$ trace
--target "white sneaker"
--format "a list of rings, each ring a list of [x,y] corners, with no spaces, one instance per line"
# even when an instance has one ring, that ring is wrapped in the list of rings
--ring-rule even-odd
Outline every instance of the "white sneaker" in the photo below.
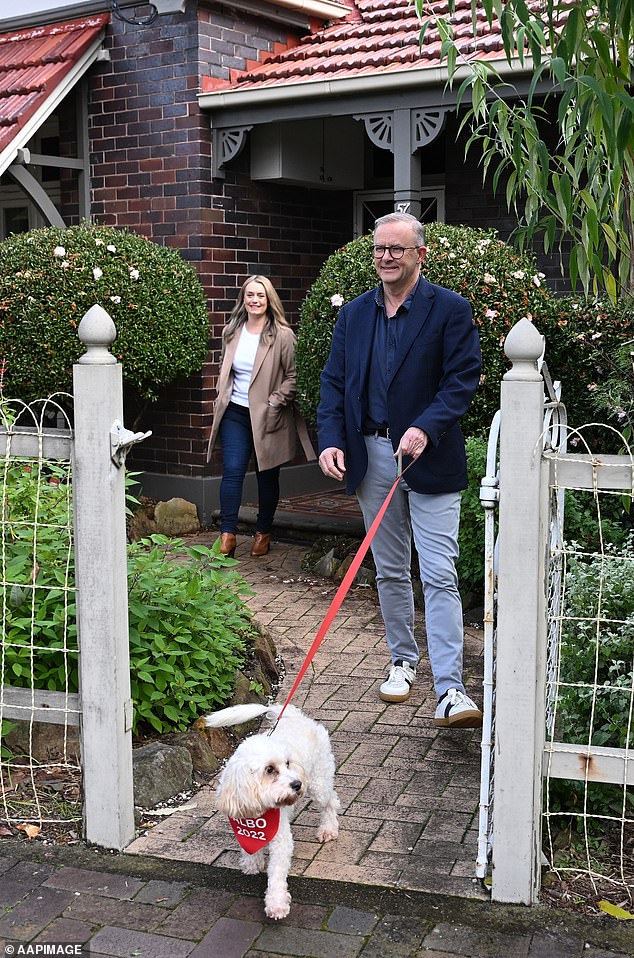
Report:
[[[443,696],[437,706],[434,719],[434,724],[439,727],[462,728],[476,728],[482,726],[482,712],[466,694],[458,689],[452,688]]]
[[[403,702],[409,697],[412,684],[416,676],[416,670],[403,660],[396,660],[391,667],[387,680],[379,687],[379,697],[383,700],[389,702]]]

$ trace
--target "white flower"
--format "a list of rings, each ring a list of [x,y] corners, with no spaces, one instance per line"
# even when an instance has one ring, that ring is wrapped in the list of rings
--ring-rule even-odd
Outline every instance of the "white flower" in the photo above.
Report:
[[[60,264],[61,266],[61,268],[65,269],[69,268],[70,265],[69,261],[65,260]]]
[[[536,287],[540,287],[541,285],[541,281],[540,274],[537,274],[532,277],[532,281],[533,283]]]
[[[114,296],[110,296],[110,299],[113,303],[118,304],[121,302],[121,297],[117,295],[112,295]]]
[[[455,259],[456,255],[453,251],[448,254],[448,258],[451,259]]]
[[[525,272],[521,270],[517,270],[511,274],[513,278],[519,279],[520,280],[524,279],[525,275]]]
[[[344,297],[340,294],[336,293],[331,297],[330,301],[333,306],[337,307],[341,307],[344,302]]]
[[[484,282],[488,284],[497,284],[497,280],[496,277],[489,273],[485,273],[484,276]]]
[[[53,255],[57,258],[62,258],[66,255],[66,251],[64,247],[60,246],[58,246],[53,250]]]
[[[140,276],[139,270],[134,268],[130,268],[129,272],[130,274],[130,278],[136,282],[139,278],[139,274]]]
[[[494,318],[498,315],[498,311],[497,310],[487,309],[485,313],[485,317],[489,319],[493,319]]]
[[[626,417],[627,414],[626,414],[625,410],[621,407],[617,407],[615,410],[617,417],[619,421],[623,421]]]
[[[103,271],[98,267],[95,267],[92,272],[95,280],[99,280],[103,275]]]
[[[116,252],[116,246],[110,244],[106,247],[109,252],[114,253]]]
[[[103,240],[98,238],[96,239],[95,240],[95,244],[96,246],[100,246],[103,245]]]
[[[449,247],[450,243],[446,236],[440,236],[438,240],[439,244],[444,246],[445,247]]]
[[[590,383],[587,387],[588,391],[594,392],[598,388],[596,383]]]

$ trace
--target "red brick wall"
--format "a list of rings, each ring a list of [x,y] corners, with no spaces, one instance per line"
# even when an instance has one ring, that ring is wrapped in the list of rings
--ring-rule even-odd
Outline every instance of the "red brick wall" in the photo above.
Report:
[[[209,235],[203,238],[200,274],[209,298],[210,312],[210,354],[201,376],[170,388],[151,411],[151,421],[145,426],[154,430],[153,438],[135,449],[134,468],[196,476],[206,471],[206,451],[219,357],[221,332],[228,313],[234,305],[238,289],[249,274],[260,273],[269,276],[280,296],[290,322],[296,328],[299,306],[327,256],[351,237],[351,198],[340,194],[255,184],[245,176],[228,173],[217,200],[225,206],[223,220],[214,224]],[[214,472],[218,471],[219,459],[217,454],[212,464]]]
[[[210,357],[201,373],[165,389],[160,401],[149,409],[135,428],[153,429],[153,437],[137,447],[130,463],[133,469],[198,477],[207,471],[206,450],[217,371],[220,332],[240,286],[249,273],[260,272],[270,276],[295,326],[298,306],[326,257],[352,235],[352,213],[350,196],[252,183],[247,175],[228,172],[226,178],[212,181],[210,119],[198,109],[197,96],[201,73],[226,78],[232,68],[240,68],[288,37],[285,26],[239,15],[220,4],[181,16],[161,17],[150,27],[134,27],[113,19],[108,33],[111,62],[95,69],[92,81],[90,115],[93,215],[100,222],[132,229],[156,241],[175,247],[197,268],[208,297],[210,313]]]

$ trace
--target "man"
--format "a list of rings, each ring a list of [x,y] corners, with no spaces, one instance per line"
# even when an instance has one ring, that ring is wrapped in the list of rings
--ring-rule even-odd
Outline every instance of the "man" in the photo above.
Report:
[[[420,653],[414,635],[414,605],[410,570],[412,531],[418,555],[424,593],[427,643],[438,701],[434,721],[438,727],[480,727],[483,714],[465,692],[462,677],[464,634],[456,567],[461,490],[467,486],[465,447],[459,421],[468,408],[479,382],[481,361],[479,339],[469,303],[456,293],[430,283],[419,273],[426,254],[423,226],[413,215],[394,212],[375,221],[374,259],[380,285],[343,306],[334,330],[330,355],[322,374],[318,413],[319,461],[324,474],[342,481],[345,476],[348,494],[356,493],[368,529],[398,474],[396,461],[399,451],[413,462],[398,487],[372,544],[379,597],[392,664],[386,681],[380,686],[379,695],[386,702],[405,702],[415,678]]]

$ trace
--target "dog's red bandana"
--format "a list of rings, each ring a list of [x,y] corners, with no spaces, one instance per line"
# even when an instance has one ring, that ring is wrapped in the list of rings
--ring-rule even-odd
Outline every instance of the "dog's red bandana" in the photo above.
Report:
[[[256,818],[244,818],[236,819],[229,817],[229,821],[239,843],[243,850],[250,855],[254,854],[271,842],[278,832],[280,817],[280,808],[271,808],[266,811]]]

